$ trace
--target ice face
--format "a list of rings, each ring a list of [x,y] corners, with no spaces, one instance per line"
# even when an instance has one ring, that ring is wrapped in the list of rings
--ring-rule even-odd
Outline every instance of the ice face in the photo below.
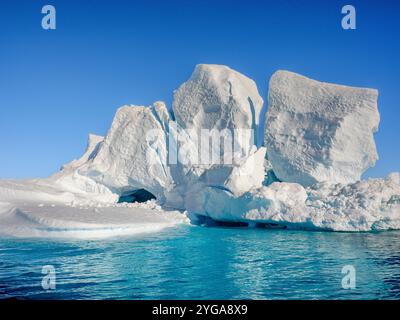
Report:
[[[111,190],[119,195],[139,189],[144,189],[152,193],[161,201],[164,197],[164,192],[172,182],[167,163],[167,159],[165,123],[168,112],[164,104],[158,103],[155,107],[133,106],[124,106],[118,109],[110,129],[95,156],[77,171],[81,174],[106,186]]]
[[[306,191],[301,185],[292,183],[282,183],[276,182],[267,187],[261,187],[250,191],[238,197],[225,190],[210,187],[190,194],[190,201],[188,201],[188,211],[192,213],[207,216],[219,221],[251,222],[270,223],[275,223],[279,220],[277,216],[281,214],[285,216],[285,221],[288,222],[294,219],[297,214],[301,214],[301,208],[303,208],[307,197]]]
[[[378,90],[342,86],[315,81],[294,73],[285,71],[278,71],[271,78],[269,88],[269,104],[266,116],[265,139],[269,159],[272,164],[274,172],[279,179],[283,181],[300,183],[304,186],[309,186],[318,182],[343,183],[351,183],[360,179],[364,171],[375,164],[378,157],[373,135],[377,130],[380,118],[377,106]]]
[[[203,65],[197,65],[189,80],[180,86],[174,94],[173,109],[176,121],[173,126],[169,126],[169,137],[177,137],[175,142],[178,156],[186,160],[170,165],[171,172],[175,183],[175,188],[167,194],[168,201],[171,205],[185,208],[186,194],[191,190],[196,190],[209,186],[226,189],[238,195],[261,185],[264,178],[264,170],[263,155],[266,151],[257,151],[254,146],[259,117],[263,102],[258,92],[256,84],[250,79],[226,66],[218,65]],[[209,142],[214,143],[209,150],[205,150],[205,145],[209,146]],[[204,154],[208,160],[204,162]],[[219,138],[224,142],[219,144]],[[214,156],[221,161],[215,161]]]
[[[205,129],[227,130],[243,129],[252,130],[254,134],[258,127],[259,115],[263,104],[263,100],[258,93],[257,87],[254,81],[226,66],[201,64],[197,65],[192,75],[188,81],[181,85],[174,95],[173,108],[177,123],[183,128],[194,128],[198,130]],[[241,141],[236,141],[241,152],[245,155],[247,155],[253,144],[255,136]]]
[[[166,228],[173,227],[180,224],[187,224],[187,217],[178,211],[164,211],[154,203],[150,201],[146,203],[114,204],[101,205],[97,204],[87,205],[75,205],[59,203],[19,203],[16,208],[15,203],[11,205],[0,202],[0,236],[30,238],[95,239],[113,237],[128,236],[147,233],[158,232]],[[38,196],[34,187],[30,194]]]

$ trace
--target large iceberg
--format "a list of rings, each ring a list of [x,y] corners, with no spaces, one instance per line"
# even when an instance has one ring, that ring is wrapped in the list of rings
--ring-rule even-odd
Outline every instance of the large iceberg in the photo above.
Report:
[[[0,235],[76,237],[99,237],[157,231],[163,228],[187,222],[188,216],[194,224],[226,222],[262,226],[313,230],[358,231],[400,229],[400,173],[394,173],[383,179],[360,180],[362,173],[378,159],[373,134],[378,129],[377,90],[354,88],[318,82],[287,71],[278,71],[271,77],[264,146],[258,146],[256,140],[260,114],[263,103],[253,80],[225,66],[211,65],[198,65],[189,80],[180,86],[174,95],[173,111],[169,111],[165,103],[159,101],[148,107],[127,105],[118,109],[108,133],[103,137],[90,134],[87,148],[82,157],[63,166],[61,171],[46,179],[19,181],[0,181]],[[157,198],[145,203],[118,203],[137,190],[149,192]]]
[[[380,119],[377,107],[378,90],[343,86],[315,81],[294,73],[286,71],[277,71],[272,77],[269,84],[269,107],[266,115],[265,138],[265,144],[268,150],[268,158],[271,163],[277,177],[282,181],[299,183],[306,186],[312,185],[318,182],[345,183],[352,183],[359,180],[366,169],[374,165],[378,157],[373,135],[377,131]]]

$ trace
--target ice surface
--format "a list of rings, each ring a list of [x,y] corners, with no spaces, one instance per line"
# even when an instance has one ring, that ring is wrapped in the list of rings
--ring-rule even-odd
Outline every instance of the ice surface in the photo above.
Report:
[[[265,170],[264,163],[266,152],[266,148],[263,147],[257,150],[253,150],[248,157],[243,160],[238,166],[234,166],[229,176],[225,181],[224,186],[229,190],[236,196],[240,196],[249,191],[253,189],[261,187],[265,177]]]
[[[277,71],[271,78],[269,86],[269,105],[266,117],[265,136],[265,142],[268,152],[268,157],[271,162],[276,176],[283,181],[300,183],[306,187],[318,182],[347,183],[358,181],[365,170],[374,165],[378,157],[373,135],[377,131],[380,117],[377,107],[378,90],[349,87],[315,81],[294,73],[286,71]]]
[[[18,181],[0,181],[0,236],[62,238],[101,238],[133,235],[159,231],[165,228],[176,226],[180,224],[186,224],[188,221],[184,213],[176,211],[165,211],[152,200],[145,203],[119,204],[114,202],[104,203],[89,197],[83,197],[81,193],[66,192],[59,189],[52,179],[42,179],[40,180]]]
[[[55,203],[66,203],[74,201],[78,196],[61,188],[57,187],[53,181],[49,179],[35,179],[31,180],[0,180],[0,202],[7,203],[23,203],[48,201]]]

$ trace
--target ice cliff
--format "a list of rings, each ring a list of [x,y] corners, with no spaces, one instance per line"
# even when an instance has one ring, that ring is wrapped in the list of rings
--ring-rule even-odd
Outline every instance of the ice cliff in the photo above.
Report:
[[[104,139],[100,144],[91,159],[77,169],[80,174],[88,177],[99,183],[104,185],[114,193],[122,195],[135,189],[146,189],[162,201],[164,194],[164,190],[169,188],[172,180],[167,163],[167,154],[166,133],[161,119],[168,116],[168,112],[164,104],[158,103],[151,107],[140,106],[124,106],[118,109],[110,129]]]
[[[177,123],[183,128],[194,128],[195,130],[214,129],[221,130],[226,129],[230,130],[237,129],[241,130],[250,129],[254,134],[259,124],[259,120],[261,109],[263,105],[263,100],[259,94],[255,82],[247,77],[225,66],[215,65],[206,65],[202,64],[197,66],[189,80],[180,86],[174,95],[173,108],[174,113]],[[255,137],[250,135],[246,139],[234,141],[238,143],[238,151],[242,152],[246,156],[248,154],[254,141]]]
[[[189,80],[180,86],[175,92],[171,111],[160,101],[150,106],[124,106],[118,109],[108,133],[103,137],[90,135],[86,152],[81,158],[63,166],[62,170],[46,180],[29,182],[29,186],[35,185],[56,186],[68,201],[82,201],[89,199],[91,203],[115,204],[120,197],[141,189],[149,191],[164,208],[186,210],[193,223],[202,223],[208,220],[246,223],[252,226],[262,225],[292,228],[345,231],[359,231],[400,229],[400,173],[394,173],[384,179],[360,180],[363,173],[378,160],[373,134],[378,130],[377,90],[351,87],[319,82],[288,71],[277,71],[270,79],[264,145],[258,148],[256,140],[260,115],[263,104],[256,85],[251,79],[225,66],[215,65],[198,65]],[[16,197],[24,198],[27,194],[15,191],[26,188],[19,186],[14,188],[11,182],[0,182],[0,203],[9,202]]]
[[[358,181],[365,170],[374,165],[378,157],[373,135],[377,131],[380,119],[377,104],[378,90],[342,86],[315,81],[291,72],[279,71],[272,76],[269,86],[269,104],[266,119],[265,144],[268,149],[268,158],[271,163],[275,174],[281,181],[296,182],[306,186],[312,185],[318,182],[343,183],[352,183]]]

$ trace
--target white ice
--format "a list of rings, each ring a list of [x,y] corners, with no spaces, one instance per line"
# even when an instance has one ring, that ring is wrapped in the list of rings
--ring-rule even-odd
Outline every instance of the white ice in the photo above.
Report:
[[[299,183],[306,187],[318,182],[343,183],[352,183],[358,181],[365,170],[374,165],[378,158],[373,134],[377,131],[380,119],[377,104],[378,90],[351,87],[319,82],[288,71],[277,71],[271,78],[269,86],[269,101],[265,130],[265,144],[268,150],[268,157],[278,178],[282,181]]]
[[[164,198],[164,191],[173,183],[167,164],[167,150],[165,125],[167,121],[168,113],[166,106],[159,102],[150,107],[138,106],[124,106],[118,109],[110,129],[93,157],[75,170],[80,174],[87,177],[109,188],[112,192],[120,195],[144,188],[153,194],[160,200]]]
[[[167,212],[144,208],[110,206],[101,208],[93,207],[74,207],[62,205],[22,205],[17,207],[9,206],[3,203],[0,207],[0,236],[9,236],[29,238],[42,237],[48,238],[93,239],[124,236],[132,236],[155,232],[187,222],[186,218],[182,213],[175,211]]]
[[[334,185],[316,186],[316,189],[304,188],[298,183],[276,182],[267,187],[252,190],[239,197],[235,197],[232,193],[216,188],[206,188],[195,194],[188,204],[188,211],[220,221],[246,222],[251,224],[260,223],[269,223],[292,229],[343,231],[364,231],[400,229],[400,173],[393,173],[385,179],[372,179],[345,185],[338,184]]]
[[[42,237],[47,238],[92,239],[125,236],[133,236],[155,232],[182,224],[187,224],[188,220],[183,212],[163,210],[152,200],[145,203],[122,204],[114,203],[103,203],[89,199],[85,199],[78,195],[57,190],[55,185],[51,185],[52,181],[37,180],[35,181],[0,181],[0,236],[8,236],[28,238]]]

